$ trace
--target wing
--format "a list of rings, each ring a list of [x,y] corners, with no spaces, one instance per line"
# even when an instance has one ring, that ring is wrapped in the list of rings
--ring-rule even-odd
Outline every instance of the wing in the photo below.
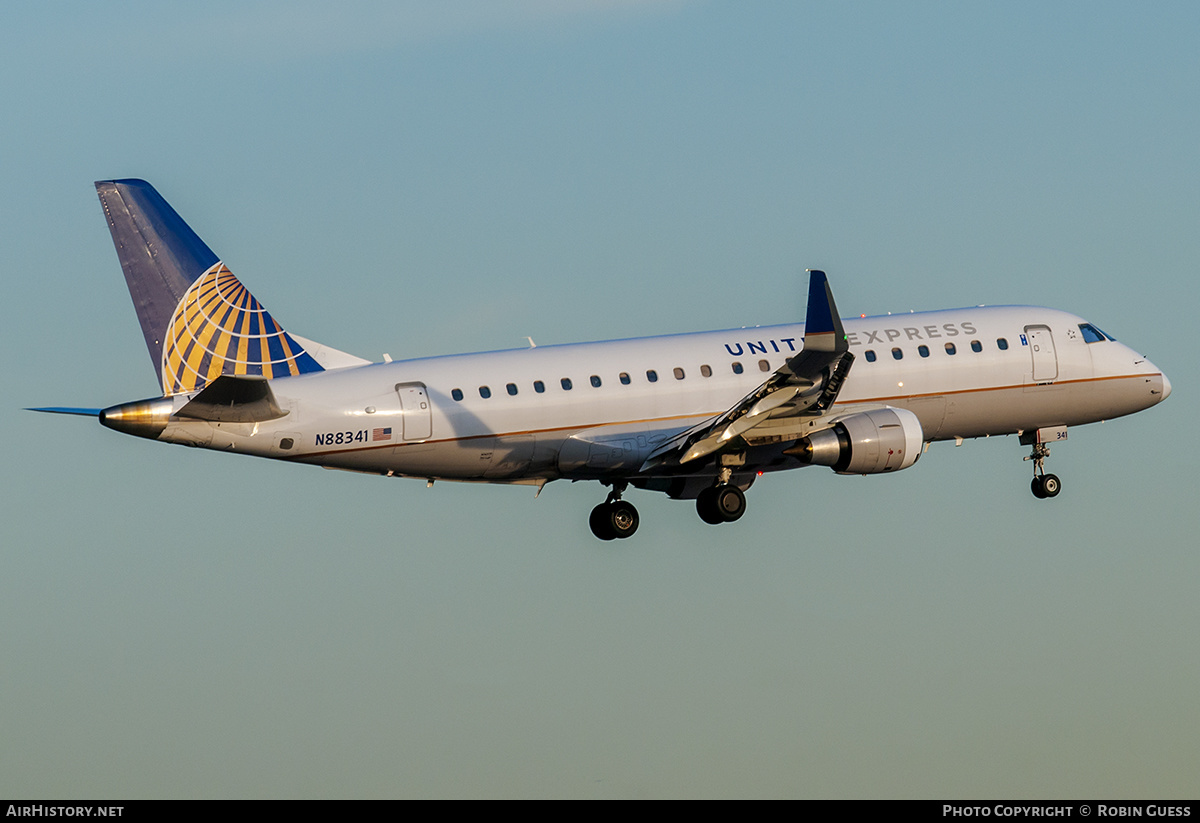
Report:
[[[825,415],[836,399],[853,361],[826,276],[823,271],[811,270],[806,321],[802,350],[790,358],[761,385],[724,413],[676,436],[653,452],[641,469],[645,471],[686,464],[718,453],[745,449],[747,439],[784,441],[798,438],[811,429],[812,421]]]

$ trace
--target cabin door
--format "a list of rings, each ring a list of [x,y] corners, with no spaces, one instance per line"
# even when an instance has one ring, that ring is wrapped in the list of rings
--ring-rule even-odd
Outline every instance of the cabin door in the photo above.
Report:
[[[1055,380],[1058,375],[1058,367],[1055,348],[1050,328],[1044,325],[1025,326],[1025,340],[1031,352],[1033,374],[1032,378],[1034,383],[1043,383]]]
[[[431,437],[432,429],[431,405],[425,383],[402,383],[395,386],[401,404],[403,437],[404,441],[424,440]]]

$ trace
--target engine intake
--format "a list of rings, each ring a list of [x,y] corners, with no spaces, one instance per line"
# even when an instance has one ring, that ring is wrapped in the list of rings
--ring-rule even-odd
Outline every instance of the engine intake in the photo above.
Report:
[[[819,431],[798,441],[783,453],[796,457],[803,463],[831,466],[835,472],[847,474],[867,474],[901,470],[914,464],[920,456],[924,433],[916,415],[907,409],[887,408],[853,414],[842,419],[830,428]]]

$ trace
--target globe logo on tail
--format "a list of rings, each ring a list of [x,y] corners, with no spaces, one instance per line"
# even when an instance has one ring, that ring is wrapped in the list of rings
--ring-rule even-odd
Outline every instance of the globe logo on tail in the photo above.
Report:
[[[316,362],[271,316],[223,263],[217,262],[192,283],[177,306],[165,335],[162,360],[162,385],[166,395],[197,391],[220,375],[253,375],[272,378],[323,370]]]

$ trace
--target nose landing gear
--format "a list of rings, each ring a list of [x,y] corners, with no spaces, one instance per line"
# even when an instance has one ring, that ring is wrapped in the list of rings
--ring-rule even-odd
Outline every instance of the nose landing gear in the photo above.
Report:
[[[589,525],[594,535],[601,540],[625,539],[633,535],[637,530],[640,520],[637,510],[631,503],[621,500],[621,496],[627,487],[627,481],[615,481],[606,501],[593,509],[589,518]]]
[[[1023,459],[1034,461],[1034,476],[1031,483],[1031,490],[1034,496],[1040,499],[1052,498],[1058,495],[1061,489],[1061,481],[1056,475],[1044,473],[1044,462],[1051,452],[1049,446],[1040,442],[1034,442],[1032,446],[1031,454]]]

